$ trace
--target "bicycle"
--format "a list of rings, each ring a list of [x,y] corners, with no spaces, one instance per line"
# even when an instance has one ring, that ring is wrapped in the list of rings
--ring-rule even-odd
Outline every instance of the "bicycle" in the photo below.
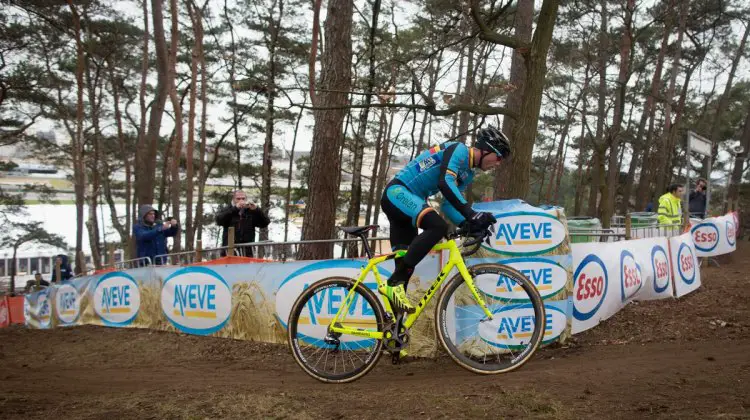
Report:
[[[446,237],[447,241],[437,244],[432,251],[449,250],[449,258],[416,307],[415,313],[408,315],[394,313],[388,300],[373,291],[382,281],[377,266],[385,261],[404,257],[406,250],[374,257],[367,243],[366,233],[378,225],[360,227],[341,227],[343,231],[362,240],[368,260],[356,279],[335,276],[320,280],[307,287],[293,304],[288,321],[288,340],[295,360],[305,372],[314,378],[327,383],[348,383],[363,377],[375,366],[384,351],[391,352],[393,364],[399,362],[400,354],[409,341],[409,330],[454,268],[459,270],[439,293],[435,317],[437,335],[442,346],[457,364],[470,371],[482,374],[504,373],[519,368],[530,359],[542,341],[546,324],[545,311],[541,296],[532,282],[517,270],[501,264],[485,263],[467,267],[463,258],[477,252],[491,231],[473,233],[460,229]],[[470,238],[461,245],[465,250],[462,254],[456,241],[460,237]],[[371,272],[377,283],[364,283]],[[335,316],[329,317],[321,316],[322,309]]]

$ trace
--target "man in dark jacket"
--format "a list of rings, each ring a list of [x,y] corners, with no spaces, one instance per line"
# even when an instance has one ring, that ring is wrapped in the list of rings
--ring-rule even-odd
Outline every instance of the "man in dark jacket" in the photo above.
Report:
[[[255,242],[255,228],[266,228],[271,221],[255,203],[248,202],[247,196],[243,191],[239,190],[233,193],[232,202],[231,206],[221,209],[216,216],[216,223],[224,228],[222,236],[222,246],[228,246],[228,235],[229,227],[234,227],[235,231],[235,243],[240,244]],[[253,252],[252,247],[238,247],[241,256],[253,257]]]
[[[60,267],[60,273],[61,281],[66,281],[73,277],[73,272],[67,255],[59,254],[55,258],[52,268],[52,272],[50,280],[51,283],[61,283],[56,277],[56,267],[59,263]]]
[[[178,226],[177,221],[173,218],[169,221],[163,222],[157,219],[157,212],[151,205],[142,205],[139,209],[139,223],[135,224],[133,228],[133,232],[136,239],[137,257],[142,258],[146,257],[150,258],[154,265],[160,265],[165,261],[155,261],[156,255],[163,255],[167,253],[167,248],[166,237],[174,237],[178,231]]]
[[[690,193],[689,198],[689,208],[690,216],[699,218],[704,219],[706,215],[706,191],[707,183],[705,179],[699,178],[694,191]]]

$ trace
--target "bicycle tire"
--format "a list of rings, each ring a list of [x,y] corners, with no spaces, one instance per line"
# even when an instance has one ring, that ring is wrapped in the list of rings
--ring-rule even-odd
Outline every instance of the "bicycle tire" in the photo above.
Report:
[[[460,286],[466,283],[459,272],[450,279],[441,293],[436,308],[436,314],[435,318],[437,335],[443,347],[455,362],[462,367],[475,373],[484,374],[497,374],[509,372],[522,366],[532,357],[544,338],[545,316],[545,309],[541,296],[532,282],[520,272],[510,267],[500,264],[480,264],[468,268],[473,278],[478,271],[482,274],[505,275],[517,283],[529,297],[529,301],[525,305],[531,304],[535,316],[533,332],[529,344],[520,355],[513,358],[510,364],[483,364],[476,361],[461,352],[453,341],[448,320],[448,306],[453,295]]]
[[[313,367],[302,352],[300,345],[300,339],[304,340],[302,334],[298,334],[298,326],[300,322],[300,316],[310,300],[319,293],[324,292],[329,288],[340,287],[350,290],[356,280],[343,277],[331,277],[317,281],[301,293],[292,307],[288,321],[287,335],[289,344],[296,362],[308,375],[322,382],[329,383],[346,383],[354,381],[366,375],[378,362],[382,353],[383,341],[371,339],[375,341],[373,349],[369,352],[369,356],[365,359],[363,365],[350,372],[344,372],[340,374],[328,374]],[[375,294],[362,284],[358,284],[355,292],[366,300],[372,309],[377,330],[383,332],[385,324],[385,310]]]

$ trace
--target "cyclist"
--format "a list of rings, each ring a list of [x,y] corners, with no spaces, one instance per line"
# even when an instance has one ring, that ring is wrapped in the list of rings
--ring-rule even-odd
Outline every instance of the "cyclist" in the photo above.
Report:
[[[474,179],[474,169],[490,170],[512,155],[509,138],[494,126],[478,129],[476,147],[467,147],[464,143],[449,141],[424,151],[402,169],[387,185],[381,199],[381,206],[390,223],[390,240],[393,251],[407,249],[406,257],[396,259],[396,268],[386,285],[379,288],[379,292],[387,297],[395,311],[410,313],[416,312],[406,296],[406,287],[415,267],[448,232],[448,224],[427,202],[427,198],[440,192],[445,197],[440,209],[455,225],[468,227],[470,231],[484,231],[496,222],[495,216],[487,212],[475,212],[461,194]],[[422,229],[422,233],[418,234],[418,229]]]

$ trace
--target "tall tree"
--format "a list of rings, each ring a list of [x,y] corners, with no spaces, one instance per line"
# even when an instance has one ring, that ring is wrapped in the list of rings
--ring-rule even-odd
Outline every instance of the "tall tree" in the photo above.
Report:
[[[512,57],[509,83],[514,89],[508,96],[505,104],[507,108],[517,110],[521,108],[528,76],[528,56],[523,55],[524,49],[514,49]],[[531,41],[534,9],[534,0],[518,0],[514,21],[514,27],[515,37],[519,40],[527,43]],[[515,198],[509,181],[517,165],[503,165],[495,170],[494,199]],[[509,136],[515,136],[516,119],[506,117],[503,120],[502,131]],[[524,159],[525,157],[516,156],[516,159]]]
[[[321,58],[322,66],[318,92],[314,95],[313,104],[318,107],[332,109],[319,109],[314,112],[315,122],[311,155],[310,179],[308,183],[309,193],[302,229],[303,240],[326,239],[333,235],[336,215],[336,200],[338,193],[337,178],[332,174],[336,174],[342,169],[338,154],[343,138],[343,121],[346,113],[344,109],[351,84],[352,41],[351,37],[353,6],[352,2],[347,0],[329,0],[325,29],[326,46]],[[324,259],[333,257],[333,247],[325,243],[300,247],[298,259]]]
[[[592,217],[600,216],[597,211],[598,207],[598,198],[600,194],[600,187],[608,188],[603,182],[604,172],[605,156],[607,148],[607,143],[604,137],[604,124],[607,116],[606,99],[608,95],[607,88],[607,80],[608,48],[609,40],[608,27],[609,19],[606,0],[600,0],[600,18],[601,16],[599,36],[598,55],[597,61],[598,65],[599,82],[597,116],[596,134],[594,140],[592,149],[593,153],[592,174],[589,195],[588,209],[587,214]],[[612,153],[616,155],[616,149]],[[611,184],[609,188],[615,188]]]
[[[609,227],[614,210],[620,171],[620,162],[617,158],[617,151],[620,147],[622,123],[625,111],[626,92],[632,69],[630,59],[633,40],[633,17],[635,9],[635,0],[626,0],[625,9],[625,15],[623,27],[624,31],[620,43],[620,59],[613,121],[609,136],[610,151],[607,181],[607,195],[602,207],[602,222],[604,227]]]

